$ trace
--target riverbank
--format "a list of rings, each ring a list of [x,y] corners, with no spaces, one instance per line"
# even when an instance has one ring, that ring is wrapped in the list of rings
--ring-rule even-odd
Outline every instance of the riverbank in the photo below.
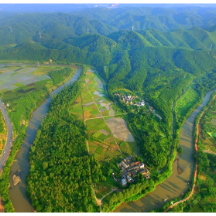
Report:
[[[193,195],[195,191],[196,182],[197,178],[198,166],[198,141],[199,133],[200,121],[202,117],[209,108],[214,100],[215,100],[216,96],[216,95],[215,95],[211,102],[211,104],[203,111],[199,117],[198,122],[196,126],[196,137],[194,145],[195,149],[196,157],[196,162],[194,176],[193,185],[192,190],[189,196],[188,197],[173,204],[164,211],[166,212],[168,211],[179,204],[184,202],[190,199]]]

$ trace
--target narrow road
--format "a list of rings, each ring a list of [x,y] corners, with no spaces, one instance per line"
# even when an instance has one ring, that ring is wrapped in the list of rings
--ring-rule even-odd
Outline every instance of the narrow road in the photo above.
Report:
[[[194,182],[191,193],[190,194],[187,198],[181,200],[173,204],[164,211],[166,212],[171,209],[175,206],[179,205],[178,204],[186,201],[192,197],[194,193],[195,189],[197,176],[198,168],[198,145],[197,145],[199,133],[199,124],[201,119],[204,114],[209,108],[214,100],[215,100],[216,96],[216,94],[212,100],[211,104],[204,110],[199,118],[197,125],[197,137],[195,141],[195,148],[196,158],[196,162],[194,176]]]
[[[100,211],[102,214],[102,200],[114,191],[118,190],[119,189],[115,188],[113,189],[108,193],[101,198],[102,199],[98,199],[97,200],[96,195],[95,196],[97,203],[100,207]],[[95,192],[93,193],[95,194]]]
[[[10,152],[12,137],[12,125],[8,116],[7,112],[1,99],[0,100],[0,108],[5,120],[5,122],[7,126],[7,139],[4,149],[3,153],[0,159],[0,173],[1,175],[1,171],[2,171],[5,164],[8,156]]]
[[[101,116],[96,117],[92,118],[84,119],[84,121],[95,119],[109,117],[114,117],[128,114],[129,113],[125,113],[113,115],[106,116],[102,116],[102,115],[100,112]]]

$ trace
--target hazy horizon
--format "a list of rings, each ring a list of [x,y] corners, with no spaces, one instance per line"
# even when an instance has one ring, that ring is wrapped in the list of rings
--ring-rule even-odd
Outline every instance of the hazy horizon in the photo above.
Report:
[[[69,12],[76,11],[89,8],[110,8],[116,9],[114,8],[129,7],[154,7],[156,8],[161,7],[168,8],[197,7],[202,7],[209,8],[216,7],[216,4],[206,4],[192,3],[184,4],[186,3],[181,4],[177,3],[178,4],[172,3],[174,4],[160,3],[145,3],[141,4],[125,3],[115,4],[109,3],[111,4],[101,3],[91,3],[93,4],[81,3],[82,4],[74,3],[69,4],[67,3],[27,3],[29,4],[23,3],[7,3],[3,4],[4,3],[0,4],[0,11],[9,12]]]

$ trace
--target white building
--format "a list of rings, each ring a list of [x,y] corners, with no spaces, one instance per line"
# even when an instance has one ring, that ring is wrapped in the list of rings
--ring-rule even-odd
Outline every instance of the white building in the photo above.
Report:
[[[144,168],[144,163],[140,163],[140,168]]]

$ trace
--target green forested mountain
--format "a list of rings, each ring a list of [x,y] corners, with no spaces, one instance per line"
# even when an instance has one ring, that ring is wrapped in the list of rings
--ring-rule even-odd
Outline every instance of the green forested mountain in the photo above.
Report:
[[[8,44],[1,47],[0,52],[1,59],[11,59],[43,61],[47,61],[51,58],[53,62],[70,63],[74,62],[81,63],[85,63],[94,66],[108,83],[108,91],[124,88],[137,91],[144,91],[146,96],[165,118],[168,122],[168,112],[171,108],[173,101],[177,98],[181,91],[172,94],[172,90],[178,85],[182,86],[180,89],[185,87],[187,82],[182,81],[182,76],[186,77],[189,76],[191,80],[203,74],[208,73],[215,69],[216,27],[214,26],[204,29],[195,27],[188,30],[180,29],[164,32],[154,29],[138,31],[131,31],[125,30],[115,31],[107,35],[88,33],[81,34],[75,26],[78,26],[77,21],[80,23],[92,23],[85,18],[73,16],[66,14],[59,13],[55,14],[32,14],[19,15],[21,22],[16,25],[28,27],[29,37],[26,33],[22,38],[14,29],[11,33],[9,28],[7,34],[15,35],[20,40],[18,44],[12,46]],[[36,27],[43,24],[40,32],[42,37],[39,37]],[[167,96],[168,90],[172,96],[170,102]],[[33,29],[37,31],[30,38],[30,33],[33,33]],[[9,17],[11,23],[14,17]],[[162,79],[165,84],[161,86]],[[70,27],[74,31],[69,31]],[[10,41],[10,36],[6,38]],[[21,39],[25,41],[22,44]],[[26,17],[29,17],[26,22]]]
[[[134,8],[122,7],[112,10],[105,8],[100,8],[84,9],[75,13],[81,15],[88,17],[90,19],[98,19],[119,29],[124,29],[131,30],[133,25],[135,30],[144,30],[153,28],[158,30],[165,31],[180,28],[188,29],[194,27],[205,27],[214,25],[216,19],[215,8],[205,7],[194,7],[196,6],[164,8],[160,7],[146,7],[142,6],[138,8]]]
[[[23,43],[24,42],[29,42],[33,39],[35,42],[39,39],[56,39],[61,40],[65,39],[69,37],[74,37],[79,36],[88,32],[91,33],[99,33],[105,35],[117,30],[117,28],[113,27],[98,20],[88,20],[87,18],[75,16],[71,14],[59,13],[43,13],[39,14],[20,14],[0,19],[0,44],[2,45]]]

